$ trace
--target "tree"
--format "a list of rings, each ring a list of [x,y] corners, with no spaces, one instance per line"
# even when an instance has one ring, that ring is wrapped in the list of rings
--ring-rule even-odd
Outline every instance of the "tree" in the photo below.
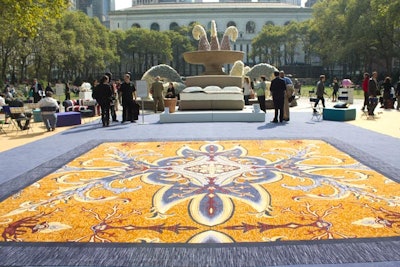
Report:
[[[128,50],[126,46],[124,45],[127,44],[123,41],[126,39],[126,32],[121,30],[117,30],[112,32],[111,33],[111,38],[112,42],[115,46],[116,50],[116,53],[114,61],[111,65],[113,66],[113,69],[117,69],[117,73],[122,73],[124,68],[128,72],[128,68],[127,65],[124,67],[125,66],[123,65],[128,63],[124,60],[126,53],[124,52]]]
[[[282,31],[282,26],[277,26],[268,24],[264,26],[259,34],[253,39],[252,44],[253,49],[251,57],[258,57],[260,62],[265,62],[277,66],[282,66],[282,52],[281,48],[284,44],[285,35],[283,29]]]
[[[188,51],[192,51],[196,49],[192,42],[190,38],[191,36],[191,32],[193,27],[181,27],[173,31],[168,31],[167,34],[171,41],[171,46],[173,50],[172,53],[173,59],[170,65],[179,73],[185,73],[185,68],[186,64],[183,58],[183,53]]]
[[[165,63],[172,59],[172,54],[171,41],[166,32],[160,32],[147,29],[136,28],[132,28],[126,31],[126,39],[120,44],[125,48],[126,56],[130,62],[127,66],[135,73],[142,74],[148,69],[154,65]]]
[[[299,41],[299,23],[295,22],[290,22],[283,27],[284,34],[286,38],[284,40],[284,48],[285,48],[284,52],[285,56],[284,59],[284,63],[285,65],[290,64],[294,64],[296,51],[296,47],[298,47]]]
[[[344,74],[355,75],[357,72],[379,68],[390,73],[392,70],[392,63],[394,58],[399,57],[400,34],[399,31],[399,17],[395,10],[399,10],[400,6],[399,1],[381,0],[323,0],[315,4],[313,8],[314,12],[312,21],[313,29],[318,37],[318,41],[315,46],[316,51],[322,60],[324,66],[329,66],[340,65],[344,67]]]
[[[37,0],[33,1],[29,0],[21,0],[17,1],[11,0],[0,0],[0,31],[3,33],[0,35],[1,59],[1,72],[0,74],[2,79],[6,79],[6,67],[11,54],[15,52],[15,44],[21,40],[26,43],[27,40],[35,38],[40,32],[43,26],[61,17],[62,13],[66,10],[69,1],[65,0]]]
[[[112,42],[111,34],[109,30],[104,27],[97,18],[91,18],[80,12],[67,12],[63,18],[59,23],[58,27],[60,32],[64,35],[62,39],[66,44],[65,51],[68,56],[65,63],[66,69],[73,69],[72,76],[76,77],[79,76],[88,77],[93,76],[96,72],[96,70],[104,70],[106,66],[114,62],[115,62],[116,46]]]

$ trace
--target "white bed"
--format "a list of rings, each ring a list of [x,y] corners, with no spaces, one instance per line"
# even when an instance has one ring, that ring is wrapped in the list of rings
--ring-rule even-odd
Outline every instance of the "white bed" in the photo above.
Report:
[[[234,86],[230,86],[222,88],[215,86],[208,86],[204,88],[198,87],[187,87],[180,93],[179,110],[242,110],[244,106],[244,102],[242,89],[238,87]]]

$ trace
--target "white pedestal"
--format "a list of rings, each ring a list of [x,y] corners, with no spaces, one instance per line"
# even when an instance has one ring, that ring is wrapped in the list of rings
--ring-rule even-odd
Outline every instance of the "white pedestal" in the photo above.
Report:
[[[160,115],[160,123],[172,123],[195,122],[265,122],[265,113],[261,112],[255,113],[252,108],[246,108],[242,110],[209,110],[187,111],[177,111],[173,113],[169,113],[163,112]]]
[[[354,94],[354,88],[339,88],[338,95],[338,97],[347,97],[348,99],[347,101],[343,101],[348,103],[350,104],[353,104]]]
[[[92,100],[92,92],[79,92],[79,99],[86,100]]]

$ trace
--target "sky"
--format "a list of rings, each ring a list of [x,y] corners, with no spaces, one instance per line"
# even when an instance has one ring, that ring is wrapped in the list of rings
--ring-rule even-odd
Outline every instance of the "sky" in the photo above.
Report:
[[[116,10],[122,9],[126,8],[131,7],[132,1],[130,0],[115,0],[115,6]],[[305,2],[306,2],[306,0],[302,0],[302,4],[303,6]],[[202,0],[204,1],[208,1],[212,2],[212,0]]]

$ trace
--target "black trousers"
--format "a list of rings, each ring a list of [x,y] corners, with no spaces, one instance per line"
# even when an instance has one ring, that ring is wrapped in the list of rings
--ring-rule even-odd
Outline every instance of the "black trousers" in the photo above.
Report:
[[[363,109],[368,106],[369,102],[369,97],[368,92],[364,92],[364,98]]]
[[[314,107],[317,107],[320,100],[321,100],[322,104],[322,105],[325,109],[325,101],[324,97],[317,97],[317,101],[315,103]]]
[[[284,109],[284,97],[279,97],[277,98],[273,98],[274,108],[275,112],[274,117],[274,121],[277,121],[278,119],[278,112],[279,114],[279,121],[281,122],[283,121]]]
[[[133,113],[133,101],[123,101],[122,104],[123,108],[122,113],[122,121],[132,121],[134,120]]]
[[[262,111],[266,112],[265,97],[265,95],[260,95],[262,96],[257,96],[258,101],[260,106],[260,108]]]
[[[374,115],[374,111],[378,103],[378,98],[376,97],[369,97],[369,102],[367,108],[369,116],[370,115]]]
[[[111,105],[110,105],[109,109],[111,114],[112,120],[115,121],[117,120],[115,108],[115,105],[113,104]]]
[[[100,103],[101,111],[101,115],[103,126],[107,126],[109,125],[110,117],[110,104],[108,103],[102,103],[101,105]]]

